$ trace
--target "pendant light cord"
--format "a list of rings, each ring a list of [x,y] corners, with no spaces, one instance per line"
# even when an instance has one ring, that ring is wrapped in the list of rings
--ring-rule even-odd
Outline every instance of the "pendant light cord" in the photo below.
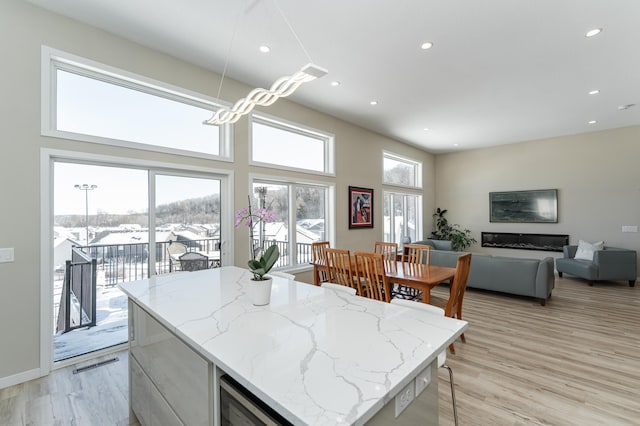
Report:
[[[284,13],[280,7],[277,0],[273,0],[276,8],[283,19],[287,25],[289,29],[295,38],[310,63],[314,63],[304,46],[293,27],[292,26]]]
[[[223,82],[225,78],[227,69],[230,59],[231,52],[234,42],[239,24],[241,14],[239,9],[237,14],[232,35],[227,52],[224,66],[220,81],[218,90],[216,98],[220,99]]]

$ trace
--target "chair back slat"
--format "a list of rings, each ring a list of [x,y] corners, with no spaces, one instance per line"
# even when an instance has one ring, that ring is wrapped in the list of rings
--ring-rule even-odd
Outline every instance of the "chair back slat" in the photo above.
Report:
[[[398,244],[394,242],[390,242],[376,241],[374,244],[374,253],[382,254],[385,260],[395,260],[395,257],[398,252]]]
[[[355,289],[358,294],[362,294],[360,283],[351,267],[351,255],[349,250],[329,248],[325,249],[326,257],[326,263],[329,269],[329,282]]]
[[[382,253],[377,253],[359,252],[354,252],[356,274],[361,281],[363,296],[386,302],[390,302],[390,290],[387,281],[385,270],[385,261]]]
[[[431,247],[429,245],[413,244],[404,244],[403,249],[403,256],[402,261],[406,263],[417,264],[430,264],[430,251]]]
[[[326,249],[330,247],[330,241],[318,241],[316,242],[312,242],[311,246],[312,254],[312,261],[314,265],[314,269],[317,271],[317,275],[314,278],[314,282],[316,285],[320,285],[320,283],[329,281],[329,273],[328,268],[325,263],[326,261]]]

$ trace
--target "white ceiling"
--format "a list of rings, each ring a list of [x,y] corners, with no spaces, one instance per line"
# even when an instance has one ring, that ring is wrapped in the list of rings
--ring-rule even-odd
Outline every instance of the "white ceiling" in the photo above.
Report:
[[[621,105],[640,104],[640,0],[306,0],[125,0],[27,0],[32,3],[220,73],[228,59],[227,75],[255,87],[269,87],[277,78],[294,73],[310,61],[329,70],[329,75],[302,86],[291,96],[292,100],[434,153],[453,151],[640,124],[640,105],[619,111]],[[591,39],[584,36],[587,30],[599,27],[604,31]],[[434,42],[433,49],[420,50],[423,41]],[[257,50],[264,43],[272,48],[267,55]],[[279,11],[279,8],[299,38],[300,45]],[[587,93],[595,88],[601,91],[596,96]],[[339,81],[341,86],[331,87],[331,81]],[[371,106],[370,100],[377,100],[379,105]]]

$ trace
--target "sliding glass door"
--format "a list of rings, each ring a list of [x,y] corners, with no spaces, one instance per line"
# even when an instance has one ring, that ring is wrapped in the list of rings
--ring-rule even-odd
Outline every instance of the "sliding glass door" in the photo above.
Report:
[[[196,251],[208,257],[208,267],[220,267],[224,259],[221,255],[221,192],[224,176],[198,174],[188,171],[166,171],[145,167],[81,163],[61,160],[53,162],[53,268],[53,361],[57,362],[125,343],[127,339],[127,298],[118,288],[119,283],[146,278],[153,275],[180,271],[179,255],[188,251]]]
[[[220,235],[221,227],[221,202],[220,193],[221,183],[219,179],[162,174],[155,174],[155,198],[154,221],[156,232],[156,257],[165,261],[156,262],[156,269],[157,273],[173,272],[180,269],[179,257],[188,251],[198,252],[207,258],[210,267],[221,267]]]

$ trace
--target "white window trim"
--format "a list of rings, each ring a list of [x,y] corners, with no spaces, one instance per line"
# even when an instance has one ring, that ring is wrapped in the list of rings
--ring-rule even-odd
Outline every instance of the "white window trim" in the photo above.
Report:
[[[395,196],[417,196],[417,207],[419,211],[416,214],[416,237],[417,239],[419,234],[422,239],[424,229],[423,228],[423,218],[424,214],[423,209],[423,195],[421,192],[408,190],[409,191],[403,191],[396,189],[383,189],[383,198],[382,196],[383,204],[384,209],[385,196],[388,194],[392,194]],[[390,227],[394,225],[395,218],[392,215]],[[382,231],[382,235],[384,240],[384,225]]]
[[[165,147],[66,131],[56,129],[56,70],[61,69],[78,73],[82,75],[93,76],[103,81],[110,82],[128,88],[138,89],[143,88],[145,92],[191,105],[206,108],[217,108],[221,106],[229,106],[228,103],[199,93],[104,64],[43,45],[41,49],[41,135],[46,136],[135,149],[229,162],[233,162],[233,126],[225,124],[221,131],[219,155],[214,155],[175,148]]]
[[[336,215],[335,212],[336,207],[335,192],[335,183],[331,182],[301,178],[285,177],[265,174],[249,173],[248,194],[252,194],[253,188],[253,183],[257,180],[261,180],[276,184],[291,185],[310,185],[321,186],[327,188],[327,204],[325,213],[327,218],[325,221],[325,237],[334,247],[335,243],[336,222],[335,224]],[[311,265],[296,264],[284,266],[281,270],[291,272],[304,272],[312,269]],[[295,223],[295,215],[292,209],[289,209],[289,219],[290,223]],[[290,198],[293,196],[290,193]]]
[[[52,219],[53,215],[53,161],[89,162],[89,163],[153,169],[158,172],[177,173],[184,175],[192,173],[194,177],[217,175],[221,176],[221,204],[229,206],[227,214],[221,214],[221,234],[226,236],[220,247],[226,263],[234,265],[234,217],[233,212],[234,170],[218,169],[137,159],[126,157],[110,156],[45,148],[41,148],[40,153],[40,242],[40,297],[40,363],[38,373],[40,377],[48,375],[52,369],[61,368],[88,359],[94,358],[102,352],[94,353],[64,361],[53,363],[52,350],[52,322],[53,314],[52,309],[53,291],[51,283],[53,282],[53,235],[51,231],[53,227]],[[112,351],[112,347],[104,351]]]
[[[275,169],[292,171],[323,176],[328,176],[335,177],[335,135],[331,133],[323,131],[306,126],[263,113],[252,113],[249,117],[249,124],[248,128],[249,136],[249,140],[248,161],[249,165]],[[311,136],[325,140],[324,147],[324,172],[269,163],[256,161],[253,160],[253,142],[252,125],[254,121],[259,123],[268,125],[283,130],[307,136]]]
[[[422,189],[422,162],[408,157],[393,153],[389,151],[383,150],[381,170],[383,171],[382,176],[382,184],[386,186],[407,189]],[[384,158],[389,158],[400,162],[411,163],[415,165],[415,169],[416,179],[415,185],[408,186],[385,182],[384,165]]]

